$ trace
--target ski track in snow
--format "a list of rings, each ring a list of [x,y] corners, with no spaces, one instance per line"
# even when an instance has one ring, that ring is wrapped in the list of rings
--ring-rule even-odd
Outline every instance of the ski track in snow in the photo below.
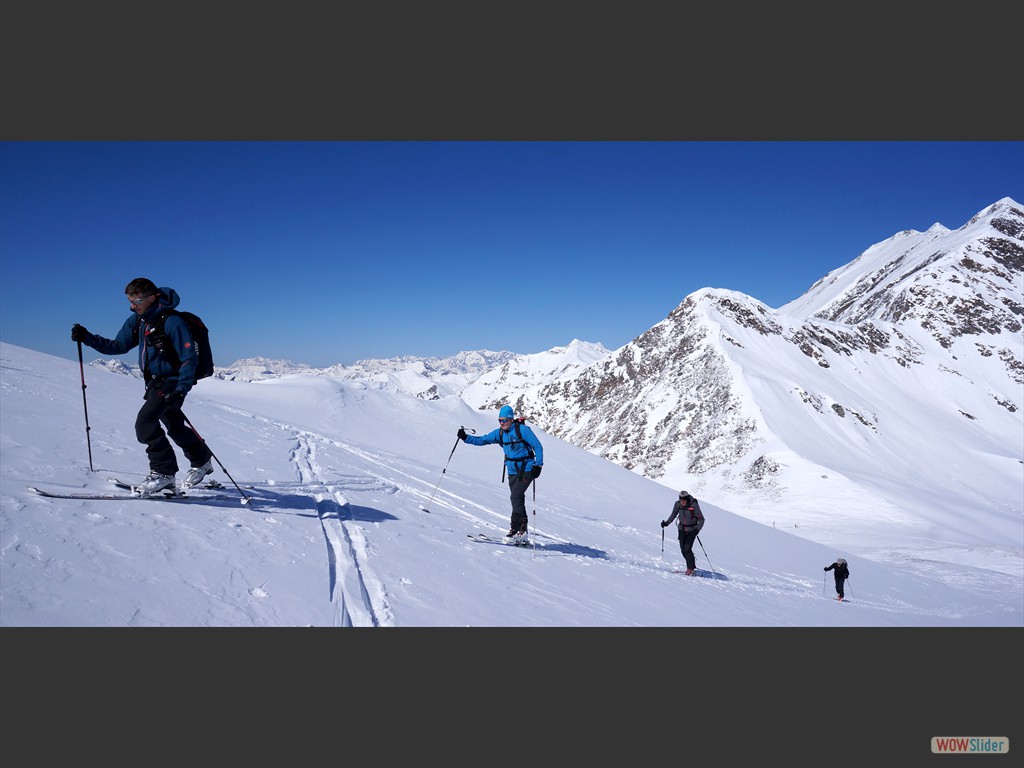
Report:
[[[333,624],[337,627],[372,627],[391,626],[395,624],[384,584],[369,567],[366,542],[361,528],[350,520],[345,489],[378,490],[393,493],[399,489],[385,479],[359,475],[341,476],[341,482],[331,481],[317,459],[318,445],[325,444],[344,449],[352,449],[323,436],[277,421],[228,407],[226,410],[246,415],[289,433],[291,445],[289,460],[295,471],[297,483],[274,484],[275,489],[283,485],[308,496],[320,522],[326,544],[329,598],[335,605]]]
[[[307,432],[294,433],[295,442],[290,459],[303,486],[322,486],[323,490],[312,491],[311,495],[327,544],[330,596],[336,607],[334,624],[339,627],[394,626],[383,585],[373,574],[367,563],[365,540],[359,527],[347,524],[345,518],[348,501],[342,489],[324,480],[322,470],[316,459],[318,441],[324,439]]]
[[[425,478],[412,473],[415,465],[396,455],[376,452],[270,419],[245,413],[288,433],[292,446],[289,459],[297,477],[294,483],[273,482],[274,489],[286,487],[310,498],[326,539],[330,596],[335,605],[335,627],[396,626],[383,581],[374,574],[363,529],[351,519],[346,491],[409,495],[421,501],[424,514],[445,515],[469,524],[464,533],[504,531],[508,511],[498,512],[442,487],[437,477]],[[627,550],[598,550],[534,527],[537,511],[528,498],[533,544],[525,549],[533,556],[561,556],[590,565],[637,571],[658,571],[667,579],[682,580],[696,588],[717,590],[722,600],[732,600],[737,593],[771,594],[810,600],[835,599],[831,579],[824,584],[802,576],[765,570],[760,573],[729,574],[718,570],[698,553],[698,566],[717,574],[711,578],[688,578],[671,572],[681,567],[673,553],[650,554],[631,547]],[[650,533],[633,526],[617,525],[558,506],[543,512],[570,522],[578,532],[577,541],[587,541],[586,531],[592,528],[611,529],[641,541]],[[858,601],[852,585],[846,597],[851,609],[861,606],[902,615],[908,613],[935,614],[935,607],[919,608],[900,600]],[[326,471],[317,458],[320,447],[337,449],[353,458],[351,473],[340,473],[333,467]],[[938,612],[951,617],[962,617],[965,612],[954,605]],[[359,464],[381,467],[379,475]],[[396,485],[397,477],[409,478],[410,484]],[[467,540],[466,547],[478,546]],[[496,555],[507,554],[499,548]]]

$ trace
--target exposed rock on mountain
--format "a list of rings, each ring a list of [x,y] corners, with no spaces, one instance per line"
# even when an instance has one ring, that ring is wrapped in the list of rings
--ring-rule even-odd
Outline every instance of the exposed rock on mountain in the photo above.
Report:
[[[873,246],[849,264],[827,275],[798,299],[776,310],[740,293],[705,288],[690,295],[660,323],[583,371],[535,388],[519,397],[519,405],[549,432],[651,478],[708,493],[735,506],[755,506],[763,494],[785,498],[788,475],[798,468],[828,478],[831,455],[863,452],[864,475],[922,484],[921,493],[942,496],[942,483],[933,482],[938,467],[961,466],[955,484],[970,485],[969,458],[986,449],[1020,459],[1024,429],[1020,416],[1024,403],[1024,297],[1024,213],[1016,202],[1004,197],[954,232],[936,223],[926,232],[905,231]],[[912,424],[894,416],[883,422],[877,414],[904,398],[934,415],[929,424]],[[976,489],[980,499],[996,504],[1021,497],[1012,488],[1012,471],[1006,487]],[[831,504],[835,483],[823,483],[821,488],[801,488]],[[921,432],[934,432],[934,439],[921,448]]]

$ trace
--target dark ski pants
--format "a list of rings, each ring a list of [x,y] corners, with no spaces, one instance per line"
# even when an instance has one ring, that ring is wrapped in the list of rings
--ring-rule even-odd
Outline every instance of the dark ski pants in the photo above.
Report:
[[[526,530],[528,520],[525,498],[527,490],[533,480],[532,474],[525,474],[521,475],[508,475],[512,510],[511,519],[511,530]]]
[[[151,384],[146,391],[144,404],[138,413],[135,425],[136,436],[139,442],[145,444],[151,471],[169,475],[177,474],[179,468],[176,456],[168,436],[180,447],[192,466],[201,466],[211,458],[212,452],[193,430],[186,425],[181,410],[167,410],[158,386]]]
[[[697,531],[684,532],[680,529],[679,540],[680,548],[688,569],[696,569],[695,558],[693,550],[693,545],[698,534]]]
[[[844,581],[846,580],[836,575],[835,580],[835,587],[837,594],[840,598],[845,598],[844,591]]]

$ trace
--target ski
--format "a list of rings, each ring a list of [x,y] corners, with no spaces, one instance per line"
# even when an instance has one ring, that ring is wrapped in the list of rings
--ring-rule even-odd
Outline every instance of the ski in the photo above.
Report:
[[[177,490],[175,495],[184,496],[195,491],[225,491],[229,489],[218,481],[210,478],[208,481],[192,487],[186,490]],[[134,496],[134,486],[126,481],[115,478],[107,478],[109,482],[122,489],[132,491]],[[216,499],[227,498],[234,499],[234,496],[213,495],[206,493],[200,493],[192,498],[201,499]],[[254,497],[246,494],[239,489],[242,495],[240,501],[243,505],[247,505],[251,503]],[[246,488],[252,489],[253,485],[247,485]]]
[[[194,486],[188,490],[222,490],[226,487],[215,480],[210,479],[208,482]],[[114,477],[111,477],[106,480],[119,488],[131,491],[134,487],[131,483]]]
[[[46,490],[33,486],[27,486],[28,490],[46,498],[113,501],[120,500],[151,500],[181,502],[202,502],[228,500],[237,502],[238,497],[227,495],[212,495],[190,496],[180,493],[161,493],[145,496],[127,494],[77,493],[60,493]]]
[[[695,569],[691,576],[706,578],[718,578],[717,574],[701,569]],[[672,570],[670,573],[682,575],[686,575],[684,570]]]
[[[468,538],[479,542],[496,544],[505,546],[518,547],[529,547],[533,544],[528,540],[524,539],[517,541],[513,541],[508,538],[501,539],[490,537],[484,534],[467,534]]]

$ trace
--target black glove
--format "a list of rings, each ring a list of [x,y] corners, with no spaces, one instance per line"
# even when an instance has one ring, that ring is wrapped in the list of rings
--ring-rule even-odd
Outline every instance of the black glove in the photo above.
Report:
[[[824,567],[823,570],[823,571],[827,571],[828,569],[828,567]]]
[[[92,334],[83,326],[77,323],[72,326],[71,337],[72,341],[79,342],[87,342],[91,338]]]
[[[460,426],[460,427],[457,433],[457,436],[460,440],[465,441],[467,437],[467,434],[464,428]]]
[[[164,401],[168,411],[180,410],[186,395],[179,391],[174,391],[164,396]]]
[[[538,465],[535,465],[532,470],[532,477],[535,479],[539,477],[541,473],[542,466]]]
[[[660,524],[662,528],[667,527],[668,523],[668,522],[663,520]]]

